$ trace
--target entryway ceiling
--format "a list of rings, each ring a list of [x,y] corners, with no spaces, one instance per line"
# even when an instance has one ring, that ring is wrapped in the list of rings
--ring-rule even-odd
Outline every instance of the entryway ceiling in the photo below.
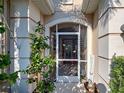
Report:
[[[83,12],[87,13],[85,14],[90,14],[94,12],[97,8],[99,1],[100,0],[83,0],[82,7]]]

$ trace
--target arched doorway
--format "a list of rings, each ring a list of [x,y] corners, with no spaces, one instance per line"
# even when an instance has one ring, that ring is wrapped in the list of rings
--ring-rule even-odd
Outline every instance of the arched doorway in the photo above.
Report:
[[[86,77],[87,69],[87,31],[87,27],[78,23],[67,22],[65,23],[60,23],[51,27],[50,28],[50,33],[49,33],[51,40],[50,38],[51,52],[49,52],[53,55],[56,60],[56,78],[57,82],[79,82],[81,76]]]

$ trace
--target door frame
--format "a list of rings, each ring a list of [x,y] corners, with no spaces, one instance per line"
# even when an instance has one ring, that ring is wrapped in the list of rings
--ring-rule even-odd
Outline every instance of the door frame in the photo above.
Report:
[[[58,32],[57,30],[56,35],[56,78],[57,82],[80,82],[80,24],[79,26],[79,31],[77,32]],[[59,59],[59,36],[62,35],[77,35],[78,37],[77,41],[78,43],[78,50],[77,55],[78,55],[77,59]],[[69,60],[67,61],[71,60],[69,61],[74,60],[78,62],[78,76],[59,76],[58,73],[58,66],[59,68],[58,64],[59,66],[59,61],[64,61],[62,60],[67,60],[65,61]]]

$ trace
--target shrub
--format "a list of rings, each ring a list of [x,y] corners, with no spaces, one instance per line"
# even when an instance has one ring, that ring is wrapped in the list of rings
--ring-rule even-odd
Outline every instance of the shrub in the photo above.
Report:
[[[116,57],[113,57],[111,67],[111,71],[110,76],[111,78],[110,83],[111,93],[124,93],[124,56],[120,56]]]
[[[30,75],[30,79],[29,77],[28,82],[31,83],[36,82],[36,88],[37,89],[33,90],[39,93],[51,93],[53,92],[55,88],[53,80],[51,80],[51,74],[53,71],[55,63],[54,59],[50,56],[44,56],[43,53],[44,55],[44,50],[47,49],[51,48],[50,47],[47,43],[47,41],[49,38],[43,34],[44,32],[44,27],[38,23],[37,25],[34,33],[30,34],[31,44],[31,58],[30,56],[31,60],[31,64],[27,67],[26,73]],[[38,79],[39,78],[41,79]]]

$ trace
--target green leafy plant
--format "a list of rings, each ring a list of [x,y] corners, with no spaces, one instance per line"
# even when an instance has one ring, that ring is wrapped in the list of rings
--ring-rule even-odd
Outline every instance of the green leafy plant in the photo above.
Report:
[[[3,34],[6,30],[5,26],[3,22],[0,22],[0,33]]]
[[[19,71],[11,73],[7,73],[7,72],[3,70],[7,69],[10,65],[11,63],[10,58],[8,54],[0,54],[0,84],[4,82],[6,82],[10,84],[14,84],[15,83],[17,78],[18,78],[18,73]],[[1,19],[0,26],[0,34],[4,34],[6,30],[6,28],[4,23]],[[3,4],[4,0],[0,0],[0,15],[2,15],[3,14],[4,6]]]
[[[111,93],[124,93],[124,56],[119,56],[117,57],[113,57],[112,62],[111,68],[111,72],[110,76],[111,78],[110,83]]]
[[[11,63],[9,55],[5,54],[0,54],[0,71],[1,69],[0,77],[0,81],[1,83],[5,81],[11,84],[14,84],[15,83],[17,78],[18,78],[18,72],[14,72],[10,74],[9,73],[5,73],[4,70],[5,68],[9,67],[9,66]]]
[[[15,72],[10,74],[6,73],[1,73],[0,76],[0,82],[2,82],[6,81],[10,84],[12,84],[16,83],[16,79],[18,78],[18,72]]]
[[[3,4],[4,0],[0,0],[0,13],[3,13],[4,8]]]
[[[11,63],[9,55],[5,54],[0,54],[0,71],[1,69],[0,77],[0,81],[1,83],[5,81],[9,83],[10,84],[14,84],[15,83],[17,78],[18,78],[18,70],[17,72],[9,73],[11,74],[7,73],[6,72],[5,74],[4,69],[9,67]]]
[[[40,22],[39,24],[38,22],[34,33],[30,34],[30,38],[32,42],[31,43],[31,50],[32,48],[31,57],[31,62],[30,66],[28,66],[26,71],[30,76],[29,80],[27,81],[30,83],[36,82],[37,84],[35,92],[36,90],[39,93],[51,93],[54,89],[55,88],[54,83],[51,79],[50,77],[54,67],[55,63],[54,59],[50,56],[44,56],[44,51],[45,49],[49,49],[51,47],[46,43],[49,38],[50,37],[44,36],[44,28],[41,24],[40,26]],[[38,76],[39,74],[40,76],[40,77]],[[40,79],[40,80],[38,79],[39,77]]]
[[[0,54],[0,69],[2,69],[10,65],[11,62],[10,61],[9,55]]]
[[[37,85],[37,89],[41,92],[40,93],[52,93],[55,87],[53,81],[52,81],[48,79],[49,80],[44,80],[40,81],[38,87]],[[49,91],[50,92],[48,92],[48,91]]]

